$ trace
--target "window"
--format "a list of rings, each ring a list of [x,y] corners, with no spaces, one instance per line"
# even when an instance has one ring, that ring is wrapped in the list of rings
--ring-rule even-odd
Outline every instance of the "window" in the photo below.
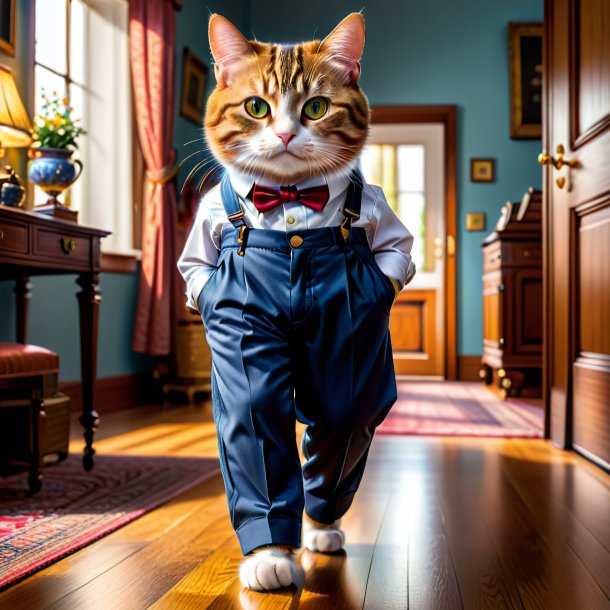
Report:
[[[132,120],[129,63],[128,12],[128,0],[36,0],[36,29],[35,70],[36,114],[40,109],[40,93],[42,88],[68,98],[86,133],[79,140],[79,151],[75,154],[84,164],[83,174],[62,198],[79,212],[79,222],[112,231],[112,235],[102,241],[102,251],[133,253],[132,144]],[[35,202],[39,203],[46,200],[45,194],[36,188]]]
[[[425,240],[426,235],[425,176],[424,171],[425,147],[421,144],[371,144],[364,147],[360,160],[363,175],[368,183],[381,186],[389,204],[416,238],[412,250],[412,256],[420,272],[427,270]]]

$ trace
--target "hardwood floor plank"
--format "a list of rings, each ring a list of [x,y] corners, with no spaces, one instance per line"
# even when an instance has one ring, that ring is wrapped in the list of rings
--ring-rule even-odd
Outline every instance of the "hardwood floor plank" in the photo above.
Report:
[[[396,493],[390,498],[375,546],[367,584],[364,610],[376,610],[400,608],[408,608],[409,533],[404,523],[409,507],[408,490],[401,493]]]
[[[166,534],[155,540],[142,549],[126,558],[93,580],[49,606],[49,610],[70,610],[76,608],[87,610],[100,610],[108,608],[119,610],[136,610],[148,608],[187,573],[214,552],[226,536],[227,516],[216,517],[221,512],[219,503],[224,502],[224,497],[213,501],[201,508]]]
[[[600,540],[572,510],[574,507],[568,496],[552,488],[558,481],[564,481],[571,476],[566,470],[571,471],[575,468],[573,464],[539,464],[523,466],[523,461],[503,460],[502,464],[504,472],[533,516],[534,523],[544,540],[559,555],[564,554],[566,544],[593,577],[606,596],[610,599],[610,552],[606,546],[610,540]],[[596,524],[601,524],[609,518],[610,510],[610,497],[606,512],[596,520]],[[522,448],[519,452],[526,459],[526,453]],[[597,480],[594,485],[603,485]],[[596,497],[605,495],[597,493]],[[598,534],[601,527],[597,527]]]
[[[504,569],[495,550],[491,537],[477,505],[470,491],[463,485],[458,472],[454,472],[455,476],[447,476],[443,485],[440,499],[449,542],[457,577],[463,607],[467,609],[475,608],[521,610],[523,606],[517,593],[510,572]]]
[[[608,600],[579,560],[566,545],[560,553],[545,540],[544,533],[537,528],[535,517],[524,503],[508,478],[503,474],[502,455],[487,453],[486,470],[481,480],[474,485],[471,480],[466,481],[477,500],[483,516],[492,535],[497,553],[506,570],[510,571],[516,587],[525,608],[572,608],[597,610],[604,607]],[[534,468],[540,463],[526,463],[523,468]]]

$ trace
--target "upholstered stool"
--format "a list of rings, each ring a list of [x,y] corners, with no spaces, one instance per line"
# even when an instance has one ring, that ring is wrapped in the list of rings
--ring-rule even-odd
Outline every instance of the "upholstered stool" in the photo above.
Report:
[[[59,369],[59,357],[54,352],[38,346],[0,342],[0,410],[9,405],[14,409],[15,405],[24,404],[28,410],[28,435],[26,445],[20,455],[2,455],[0,446],[0,463],[23,464],[29,467],[28,483],[32,494],[41,489],[43,464],[42,439],[44,438],[45,416],[43,397],[49,394],[49,386],[57,383],[57,377]]]

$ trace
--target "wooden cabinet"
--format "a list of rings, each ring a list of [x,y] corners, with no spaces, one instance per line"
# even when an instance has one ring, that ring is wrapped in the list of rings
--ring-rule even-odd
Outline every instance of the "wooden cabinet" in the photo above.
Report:
[[[543,305],[542,270],[541,192],[530,188],[520,203],[506,203],[494,231],[483,242],[483,354],[480,375],[486,384],[497,383],[505,395],[523,395],[540,396],[542,375],[542,309]]]

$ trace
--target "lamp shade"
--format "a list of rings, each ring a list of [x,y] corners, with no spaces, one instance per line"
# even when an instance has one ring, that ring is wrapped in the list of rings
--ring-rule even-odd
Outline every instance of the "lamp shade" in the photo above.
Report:
[[[13,76],[11,70],[7,67],[0,64],[0,143],[2,147],[26,147],[30,145],[32,141],[30,131],[32,127],[26,110],[20,96]]]

